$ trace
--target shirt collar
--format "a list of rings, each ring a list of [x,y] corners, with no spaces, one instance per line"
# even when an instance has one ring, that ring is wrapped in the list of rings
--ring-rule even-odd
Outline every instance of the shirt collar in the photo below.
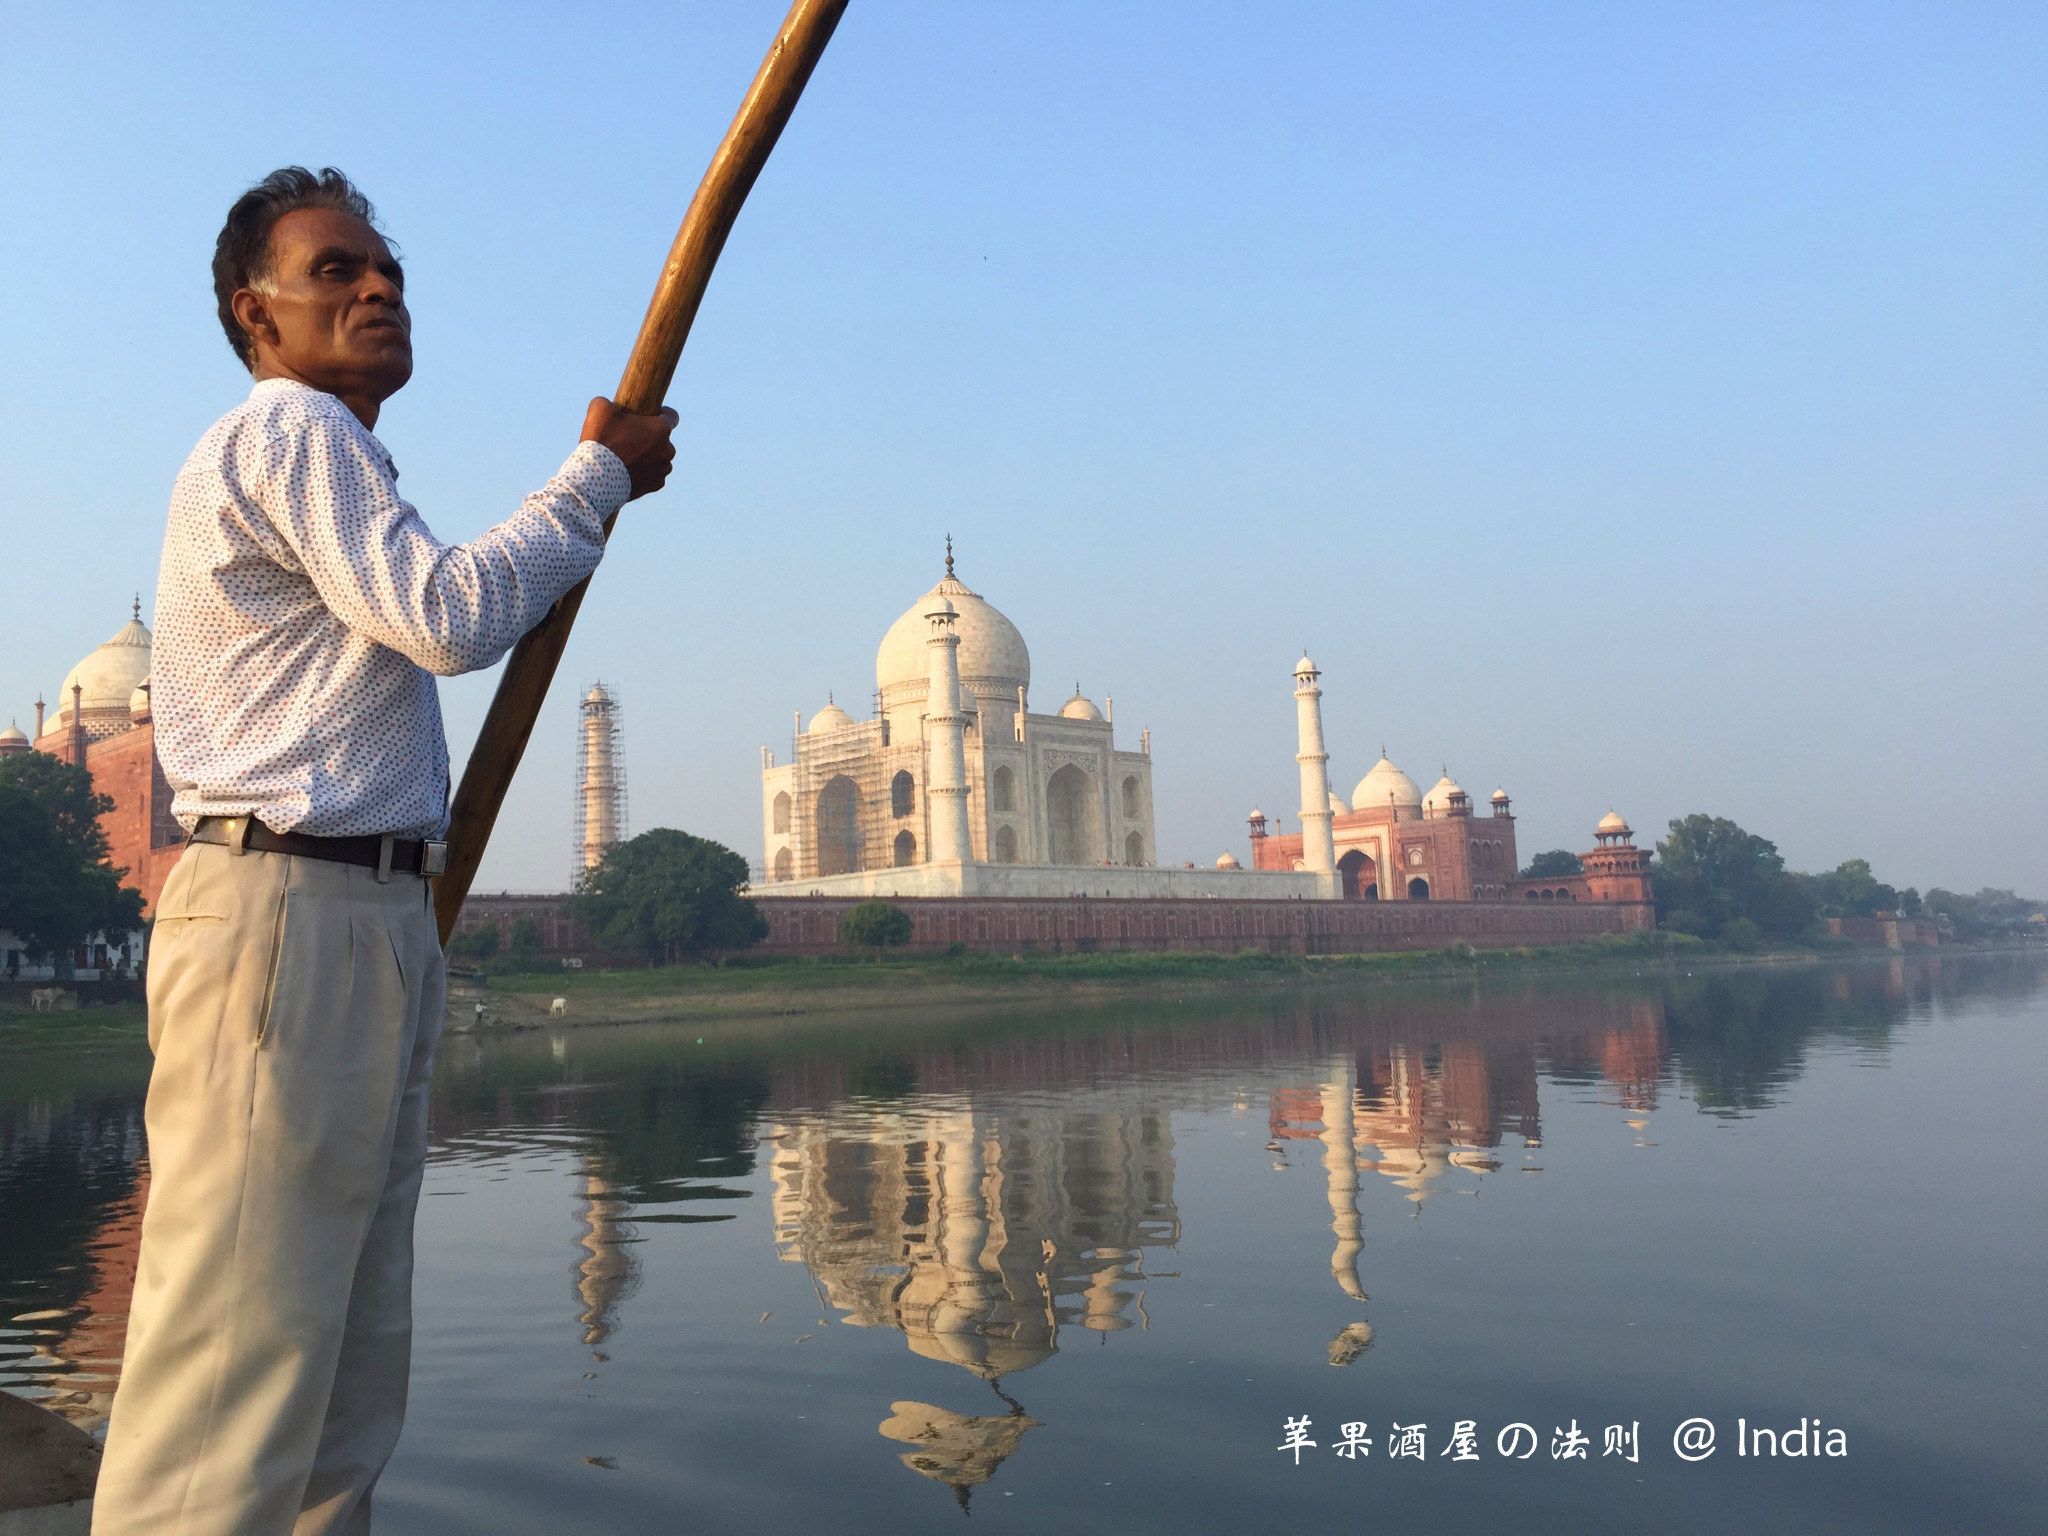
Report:
[[[337,397],[294,379],[279,377],[271,377],[253,382],[250,399],[255,400],[265,396],[297,391],[324,395],[339,402]],[[389,452],[373,432],[363,426],[353,412],[342,406],[343,412],[369,442],[394,480],[398,474],[395,462]]]

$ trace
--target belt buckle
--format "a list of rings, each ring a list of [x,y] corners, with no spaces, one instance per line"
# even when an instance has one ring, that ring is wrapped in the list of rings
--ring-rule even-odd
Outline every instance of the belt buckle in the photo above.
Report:
[[[449,845],[446,841],[428,840],[421,843],[420,874],[425,877],[438,877],[445,874],[448,866]]]

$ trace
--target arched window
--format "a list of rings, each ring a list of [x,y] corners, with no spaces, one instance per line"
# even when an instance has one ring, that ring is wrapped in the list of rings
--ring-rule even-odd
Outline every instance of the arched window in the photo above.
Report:
[[[1122,791],[1123,815],[1127,818],[1136,818],[1141,814],[1139,782],[1134,775],[1123,780]]]
[[[773,878],[777,881],[788,881],[794,877],[794,863],[792,851],[785,847],[777,852],[774,862],[774,873]]]
[[[911,815],[915,805],[915,781],[909,771],[898,771],[891,780],[891,796],[892,816],[899,818]]]
[[[1525,899],[1531,902],[1539,900],[1540,894],[1537,890],[1530,890],[1525,893]]]
[[[1012,864],[1017,862],[1017,848],[1015,830],[1011,827],[1006,825],[997,829],[994,839],[993,861],[997,863]]]
[[[772,831],[777,834],[786,834],[790,831],[791,808],[791,799],[787,792],[779,792],[772,803]]]
[[[819,794],[816,810],[816,832],[818,844],[818,874],[823,876],[857,871],[862,867],[858,787],[852,779],[843,774],[832,778]]]
[[[998,766],[992,779],[991,809],[996,812],[1012,812],[1014,808],[1015,781],[1013,771],[1007,766]]]
[[[910,831],[905,830],[898,833],[894,841],[894,866],[899,867],[906,867],[916,863],[916,846],[915,839]]]
[[[1419,877],[1410,880],[1408,886],[1408,898],[1412,901],[1429,901],[1430,891],[1427,880]]]
[[[1548,902],[1554,902],[1556,894],[1553,890],[1546,889],[1540,892],[1540,900]]]
[[[1351,848],[1338,861],[1338,869],[1341,879],[1342,892],[1345,899],[1376,899],[1375,868],[1373,859],[1360,849]],[[1368,887],[1374,890],[1374,897],[1367,897],[1363,894]]]
[[[1095,783],[1077,765],[1069,764],[1058,769],[1047,783],[1047,804],[1051,862],[1056,865],[1085,865],[1097,863],[1104,855],[1099,851],[1100,811]]]
[[[1144,864],[1144,845],[1142,835],[1134,831],[1127,835],[1125,842],[1126,864],[1133,866],[1140,866]],[[1127,790],[1131,781],[1127,781]]]
[[[1361,894],[1361,899],[1366,901],[1377,902],[1379,898],[1379,888],[1376,882],[1365,886]]]

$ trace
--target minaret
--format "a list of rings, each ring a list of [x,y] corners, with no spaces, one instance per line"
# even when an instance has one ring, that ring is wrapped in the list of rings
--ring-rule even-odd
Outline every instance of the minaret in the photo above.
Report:
[[[964,747],[964,717],[960,711],[958,649],[961,640],[955,629],[957,612],[950,600],[940,595],[925,612],[932,628],[928,642],[929,684],[926,718],[930,778],[927,789],[930,818],[928,858],[931,863],[971,861],[972,857],[967,800],[968,791]]]
[[[592,686],[579,705],[581,758],[578,788],[578,881],[599,864],[610,847],[620,841],[623,829],[622,775],[618,761],[618,711],[614,700],[600,682]]]
[[[1301,811],[1304,867],[1310,871],[1328,874],[1336,869],[1325,751],[1320,712],[1319,672],[1305,653],[1295,670],[1299,745],[1297,760],[1300,766],[1302,805]]]

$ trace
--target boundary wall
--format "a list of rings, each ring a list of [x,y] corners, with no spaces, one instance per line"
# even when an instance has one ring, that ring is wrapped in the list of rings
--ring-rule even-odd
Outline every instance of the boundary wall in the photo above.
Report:
[[[1139,899],[1071,897],[1067,898],[887,898],[911,915],[914,936],[908,949],[930,951],[960,943],[973,950],[1056,953],[1148,950],[1336,954],[1444,948],[1462,942],[1477,948],[1537,947],[1566,944],[1655,927],[1650,903],[1356,902],[1273,899]],[[845,953],[836,926],[856,898],[764,895],[751,895],[769,926],[769,936],[748,955],[816,955]]]

